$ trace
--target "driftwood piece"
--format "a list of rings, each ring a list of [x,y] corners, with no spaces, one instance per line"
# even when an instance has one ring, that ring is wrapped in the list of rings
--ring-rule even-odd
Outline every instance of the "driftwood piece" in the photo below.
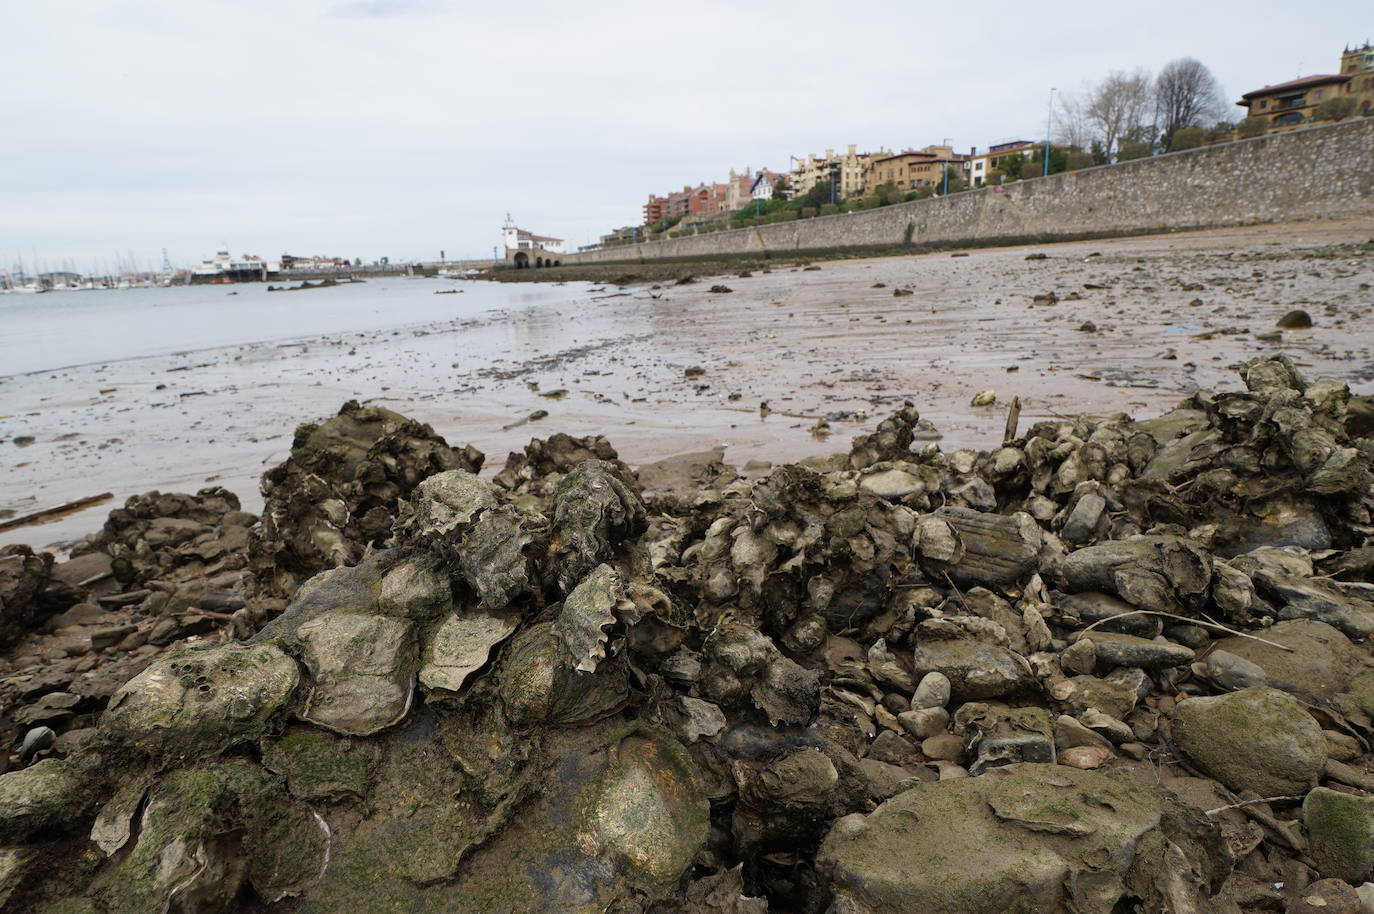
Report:
[[[90,496],[66,502],[24,515],[0,521],[0,531],[7,530],[47,521],[108,500],[114,497],[112,493],[106,492],[98,495]]]
[[[1011,444],[1016,439],[1021,411],[1021,402],[1018,395],[1012,399],[1008,412],[1003,439],[1003,446]]]

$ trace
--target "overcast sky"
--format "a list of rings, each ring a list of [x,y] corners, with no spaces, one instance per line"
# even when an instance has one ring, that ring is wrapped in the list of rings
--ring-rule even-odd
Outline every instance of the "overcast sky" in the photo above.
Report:
[[[50,269],[69,257],[82,269],[130,250],[145,263],[167,248],[174,262],[191,265],[226,241],[235,252],[411,258],[490,256],[507,209],[522,227],[584,245],[612,227],[637,222],[645,196],[724,177],[732,166],[787,170],[789,156],[835,148],[918,147],[948,139],[962,151],[1012,137],[1043,137],[1049,88],[1075,90],[1115,69],[1158,68],[1174,57],[1195,56],[1211,67],[1232,100],[1250,89],[1308,74],[1336,72],[1342,47],[1374,35],[1368,0],[1333,0],[1305,8],[1277,2],[1184,2],[1073,4],[936,5],[901,2],[625,2],[482,4],[427,0],[165,0],[9,2],[1,6],[0,265],[37,256]]]

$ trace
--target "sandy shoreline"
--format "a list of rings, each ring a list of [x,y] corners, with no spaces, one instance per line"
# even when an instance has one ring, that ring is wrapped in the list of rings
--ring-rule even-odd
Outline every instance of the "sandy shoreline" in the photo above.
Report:
[[[257,511],[259,473],[286,456],[296,423],[328,417],[348,398],[378,403],[431,424],[454,445],[473,443],[485,452],[490,470],[535,435],[604,433],[631,465],[722,444],[729,462],[794,460],[835,451],[908,399],[943,433],[941,448],[994,445],[1001,436],[1006,400],[1023,400],[1022,426],[1060,414],[1127,412],[1142,418],[1169,408],[1194,387],[1232,387],[1234,364],[1262,352],[1283,350],[1309,375],[1340,376],[1359,392],[1374,392],[1374,253],[1324,248],[1374,237],[1374,220],[1304,224],[1003,249],[823,263],[813,271],[780,264],[769,273],[720,278],[732,293],[710,293],[711,281],[659,289],[610,286],[564,303],[422,326],[203,350],[9,378],[0,383],[1,507],[20,513],[107,490],[115,500],[51,523],[1,532],[0,543],[52,544],[91,533],[126,496],[151,489],[186,491],[221,484]],[[1292,307],[1309,310],[1317,326],[1273,341],[1258,340]],[[817,417],[860,412],[864,420],[832,418],[830,441],[811,434]],[[968,400],[984,388],[998,391],[997,406],[972,409]],[[538,408],[550,414],[540,421],[514,425]],[[1059,303],[1036,306],[1031,297],[1052,292]],[[25,448],[9,442],[20,435],[36,439]],[[1048,259],[1026,261],[1027,251],[1044,251]]]

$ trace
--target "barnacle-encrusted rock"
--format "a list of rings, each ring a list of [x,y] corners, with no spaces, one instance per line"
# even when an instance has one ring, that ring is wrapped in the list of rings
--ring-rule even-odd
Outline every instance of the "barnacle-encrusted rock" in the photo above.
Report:
[[[1328,378],[1306,384],[1282,357],[1246,363],[1247,390],[1193,394],[1176,410],[1142,422],[1125,415],[1046,419],[992,451],[910,449],[920,429],[909,405],[844,454],[799,465],[726,467],[720,449],[631,474],[604,439],[554,436],[513,457],[493,485],[409,431],[380,444],[391,415],[350,409],[328,434],[305,430],[289,467],[273,472],[256,569],[260,598],[223,625],[221,603],[186,613],[205,574],[238,568],[234,542],[252,519],[218,496],[138,496],[114,525],[131,538],[59,566],[31,597],[40,617],[59,607],[51,635],[34,628],[0,671],[0,763],[22,767],[0,777],[0,839],[24,853],[0,858],[0,904],[53,912],[275,908],[285,895],[304,913],[358,910],[754,914],[761,909],[856,914],[915,911],[1166,912],[1280,908],[1275,883],[1321,875],[1368,878],[1366,804],[1344,790],[1362,783],[1374,721],[1374,566],[1373,401]],[[1260,803],[1236,809],[1231,792],[1306,798],[1302,827]],[[156,656],[162,645],[189,631],[217,645]],[[157,637],[144,644],[139,616],[156,614]],[[103,698],[144,665],[98,721]],[[106,594],[111,578],[149,595]],[[1335,897],[1312,885],[1294,903]]]
[[[169,757],[211,756],[237,741],[255,737],[284,708],[300,681],[300,671],[294,659],[272,644],[232,644],[179,651],[151,665],[113,694],[100,725],[114,739],[139,750]]]
[[[820,687],[818,674],[804,669],[781,653],[771,640],[755,630],[738,624],[721,623],[704,645],[701,687],[707,697],[723,705],[737,705],[748,701],[764,712],[772,723],[807,724],[819,709]]]
[[[93,894],[111,911],[220,910],[233,900],[247,881],[259,897],[270,903],[299,893],[324,875],[328,861],[330,840],[328,824],[292,799],[279,781],[247,761],[237,760],[174,772],[150,792],[141,817],[137,840],[127,855],[95,882]]]
[[[647,526],[645,509],[638,497],[618,475],[613,465],[602,460],[590,460],[578,464],[560,483],[554,497],[549,552],[561,590],[568,592],[593,568],[610,557],[617,546],[627,539],[643,533]]]
[[[47,581],[53,558],[49,555],[35,554],[26,546],[7,546],[0,549],[0,646],[10,643],[29,630],[34,623],[37,610],[35,599]]]
[[[910,447],[915,437],[915,429],[919,420],[919,412],[908,402],[902,409],[880,422],[874,433],[857,437],[853,440],[849,457],[849,465],[856,469],[862,469],[885,460],[903,460],[910,456]]]
[[[1102,590],[1116,594],[1136,608],[1178,614],[1198,611],[1206,603],[1212,580],[1212,559],[1202,548],[1184,538],[1172,536],[1142,536],[1128,540],[1099,544],[1074,551],[1061,560],[1058,571],[1063,586],[1071,591]]]
[[[449,469],[478,471],[484,456],[474,448],[453,449],[431,427],[381,407],[363,406],[350,400],[334,418],[319,424],[307,423],[297,427],[289,459],[265,473],[261,482],[265,502],[260,528],[253,532],[250,547],[251,566],[256,576],[255,599],[289,599],[299,582],[321,571],[357,561],[366,546],[381,546],[389,535],[400,502],[420,481]]]
[[[461,469],[432,476],[417,487],[411,499],[402,503],[396,528],[399,536],[412,545],[430,550],[443,557],[449,568],[460,575],[488,609],[500,609],[534,588],[531,565],[536,550],[529,548],[542,540],[541,524],[504,502],[498,488]]]
[[[527,728],[541,723],[564,724],[580,724],[600,719],[620,709],[629,697],[629,687],[624,673],[616,663],[601,663],[594,672],[578,672],[562,639],[553,629],[552,623],[542,623],[526,629],[517,636],[508,649],[498,672],[502,704],[509,722],[516,728]]]
[[[403,561],[386,574],[382,581],[378,598],[378,607],[384,614],[419,620],[429,619],[442,614],[452,606],[453,600],[448,570],[435,555],[423,553]]]
[[[412,622],[378,615],[338,612],[315,618],[300,627],[298,634],[303,650],[303,660],[312,676],[301,718],[346,735],[369,735],[399,722],[410,708],[418,665],[417,643]]]
[[[488,611],[482,608],[465,612],[448,614],[430,634],[425,647],[419,672],[419,683],[427,689],[436,692],[460,693],[471,676],[488,663],[493,649],[504,641],[518,628],[519,615],[509,610]]]
[[[560,615],[552,627],[563,642],[578,672],[594,672],[598,663],[606,654],[605,646],[609,635],[607,629],[617,621],[617,612],[633,608],[633,603],[625,599],[625,583],[612,567],[602,564],[580,582],[566,598]]]
[[[468,470],[451,470],[429,476],[417,485],[412,495],[401,505],[395,528],[397,533],[417,546],[455,555],[462,537],[485,511],[501,504],[497,489]]]

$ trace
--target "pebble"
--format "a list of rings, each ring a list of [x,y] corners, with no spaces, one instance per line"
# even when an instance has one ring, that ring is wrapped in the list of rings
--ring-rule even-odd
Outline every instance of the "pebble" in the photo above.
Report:
[[[1340,879],[1322,879],[1295,893],[1286,910],[1287,914],[1361,914],[1360,898],[1355,889]]]
[[[29,730],[25,735],[20,748],[20,756],[21,762],[27,763],[36,753],[47,749],[52,746],[56,736],[55,731],[46,726],[38,726]]]
[[[944,732],[948,726],[950,717],[948,712],[943,708],[928,708],[917,710],[907,711],[901,714],[897,718],[903,728],[917,739],[924,740]]]
[[[1091,770],[1097,768],[1116,756],[1111,750],[1100,746],[1079,746],[1066,749],[1059,753],[1058,760],[1060,764],[1084,770]]]
[[[963,740],[959,737],[952,734],[941,734],[925,739],[921,744],[921,751],[927,758],[938,761],[959,762],[965,755]]]
[[[1087,675],[1091,674],[1096,665],[1097,655],[1096,644],[1094,640],[1085,637],[1076,641],[1059,654],[1059,665],[1064,672],[1069,675]]]
[[[917,710],[943,708],[948,704],[951,694],[951,682],[945,674],[937,671],[932,671],[923,676],[916,688],[911,700],[911,710]]]

